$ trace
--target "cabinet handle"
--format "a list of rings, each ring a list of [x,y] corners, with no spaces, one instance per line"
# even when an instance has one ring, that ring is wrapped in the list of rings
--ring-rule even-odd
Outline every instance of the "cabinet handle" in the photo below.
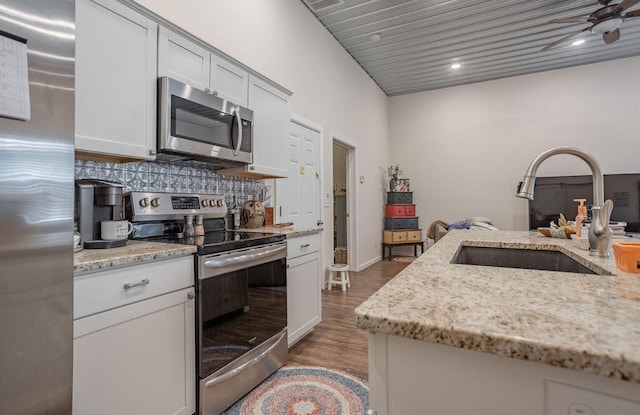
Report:
[[[126,290],[136,287],[148,285],[150,283],[149,279],[144,279],[139,282],[135,283],[125,283],[123,287]]]
[[[240,114],[240,110],[239,108],[234,111],[233,115],[237,124],[237,143],[234,149],[234,156],[238,156],[242,145],[243,138],[243,134],[242,129],[243,129],[241,116]]]
[[[195,293],[193,292],[189,292],[187,296],[189,300],[193,300],[195,297]]]
[[[300,247],[304,249],[305,248],[307,248],[311,245],[308,243],[304,243],[306,244],[301,244]]]

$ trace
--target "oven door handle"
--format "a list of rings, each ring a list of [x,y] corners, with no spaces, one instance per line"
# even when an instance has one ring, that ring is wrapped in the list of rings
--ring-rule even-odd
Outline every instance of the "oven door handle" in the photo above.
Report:
[[[286,250],[286,245],[275,248],[270,247],[253,250],[245,254],[227,257],[218,257],[206,260],[203,265],[208,268],[226,268],[244,264],[255,263],[257,260],[261,263],[266,262],[272,257],[281,256]]]
[[[215,385],[239,374],[250,367],[258,363],[262,360],[274,350],[278,345],[283,338],[283,337],[287,335],[287,331],[285,329],[273,343],[264,351],[255,357],[232,370],[206,382],[204,386],[206,388],[211,387]]]

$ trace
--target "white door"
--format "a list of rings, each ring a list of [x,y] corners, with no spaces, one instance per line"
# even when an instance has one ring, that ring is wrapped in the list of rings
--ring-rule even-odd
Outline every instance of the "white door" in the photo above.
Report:
[[[320,129],[295,120],[291,120],[288,150],[289,154],[288,177],[284,179],[278,179],[276,199],[278,206],[278,223],[293,222],[296,228],[305,228],[316,227],[321,219],[320,198],[321,194],[320,185],[320,148],[321,134]]]

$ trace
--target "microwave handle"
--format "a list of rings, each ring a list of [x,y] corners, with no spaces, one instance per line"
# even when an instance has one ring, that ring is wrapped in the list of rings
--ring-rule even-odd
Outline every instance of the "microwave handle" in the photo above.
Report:
[[[240,150],[242,143],[243,136],[242,127],[242,120],[240,114],[240,110],[238,109],[237,108],[234,114],[237,125],[238,137],[236,146],[234,150],[234,155],[238,157]]]

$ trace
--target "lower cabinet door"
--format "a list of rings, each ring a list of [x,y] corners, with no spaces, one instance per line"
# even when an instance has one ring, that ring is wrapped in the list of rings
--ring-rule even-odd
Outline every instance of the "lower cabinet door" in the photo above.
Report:
[[[287,281],[287,315],[288,345],[290,346],[307,334],[321,321],[321,290],[322,286],[320,264],[320,251],[312,253],[288,260]]]
[[[177,414],[192,415],[195,411],[195,356],[194,289],[189,288],[76,320],[74,324],[73,377],[73,415],[159,415]]]

